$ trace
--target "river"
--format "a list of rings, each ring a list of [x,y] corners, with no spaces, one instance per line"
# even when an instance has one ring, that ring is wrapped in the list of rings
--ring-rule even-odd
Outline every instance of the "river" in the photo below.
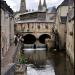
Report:
[[[66,52],[64,51],[59,52],[55,51],[47,51],[42,49],[44,48],[39,48],[42,50],[37,49],[35,50],[31,49],[30,51],[30,48],[28,52],[28,50],[26,51],[25,52],[26,57],[30,59],[27,60],[31,60],[28,62],[31,62],[27,64],[27,75],[74,75],[73,71],[74,73],[74,70],[71,65],[69,60],[68,59],[67,61],[68,57],[66,57]]]

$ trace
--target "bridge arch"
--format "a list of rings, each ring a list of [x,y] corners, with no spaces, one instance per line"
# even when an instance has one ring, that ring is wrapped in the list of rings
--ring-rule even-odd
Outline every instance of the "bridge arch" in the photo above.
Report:
[[[32,34],[28,34],[23,36],[24,42],[26,44],[31,44],[35,43],[36,39],[36,37]]]
[[[39,42],[45,44],[45,39],[49,38],[50,40],[51,38],[51,36],[47,34],[43,34],[39,36]]]

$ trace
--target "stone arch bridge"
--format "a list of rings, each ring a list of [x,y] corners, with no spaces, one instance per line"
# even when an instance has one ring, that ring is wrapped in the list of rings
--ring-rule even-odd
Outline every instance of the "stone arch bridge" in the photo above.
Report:
[[[34,44],[34,43],[38,44],[42,43],[43,44],[51,44],[51,47],[53,45],[55,40],[55,36],[54,33],[46,32],[36,32],[38,33],[32,32],[20,32],[19,34],[23,36],[24,42],[26,44]]]
[[[50,22],[29,22],[25,23],[19,23],[15,24],[15,31],[18,33],[23,36],[24,42],[25,44],[29,44],[40,43],[44,43],[42,44],[49,43],[53,43],[55,40],[55,36],[53,32],[54,27],[54,23]]]

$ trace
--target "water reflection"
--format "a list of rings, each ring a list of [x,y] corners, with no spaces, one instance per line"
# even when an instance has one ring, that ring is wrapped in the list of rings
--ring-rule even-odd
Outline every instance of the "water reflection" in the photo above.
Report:
[[[64,51],[59,52],[55,51],[57,52],[49,52],[47,53],[47,57],[49,60],[53,60],[54,65],[53,63],[55,71],[55,75],[74,75],[74,70],[70,62],[70,60],[66,60],[70,58],[66,57],[66,52]]]
[[[62,52],[49,52],[48,55],[48,59],[51,60],[52,59],[54,63],[55,74],[58,75],[67,75],[66,72],[66,57],[64,53]]]
[[[70,63],[66,61],[66,52],[65,51],[63,52],[52,51],[52,53],[50,49],[50,51],[46,50],[46,48],[45,47],[41,48],[41,47],[34,49],[33,47],[31,48],[24,48],[25,57],[28,59],[27,71],[27,75],[47,75],[45,74],[50,75],[75,75],[73,74],[73,70],[70,65],[70,67],[69,67],[66,65]],[[33,66],[29,65],[31,64],[35,65]]]
[[[29,49],[23,49],[25,54],[25,57],[28,59],[29,63],[36,65],[36,67],[39,67],[41,65],[45,65],[46,61],[46,48],[39,48],[33,49],[27,48]]]
[[[34,68],[29,65],[28,67],[27,65],[27,75],[55,75],[54,69],[52,65],[45,65],[45,69],[40,69]]]

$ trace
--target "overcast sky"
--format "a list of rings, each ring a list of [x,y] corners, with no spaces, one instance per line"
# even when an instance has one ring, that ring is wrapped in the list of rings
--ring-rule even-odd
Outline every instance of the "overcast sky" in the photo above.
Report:
[[[15,11],[19,11],[20,8],[20,4],[21,0],[5,0],[10,7]],[[38,8],[39,0],[26,0],[26,7],[28,10],[31,9],[37,10]],[[47,6],[48,7],[56,6],[56,7],[61,4],[63,0],[46,0]],[[45,0],[41,0],[43,4],[43,2]]]

